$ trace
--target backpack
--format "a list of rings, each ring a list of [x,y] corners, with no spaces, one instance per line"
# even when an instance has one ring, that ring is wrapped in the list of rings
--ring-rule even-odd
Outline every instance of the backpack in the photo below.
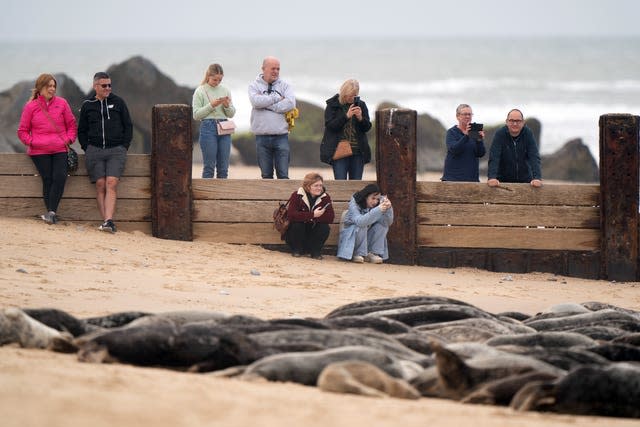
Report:
[[[290,222],[288,218],[287,211],[289,200],[285,203],[280,202],[278,207],[274,210],[273,214],[274,224],[274,228],[281,234],[281,238],[283,238],[288,228]]]

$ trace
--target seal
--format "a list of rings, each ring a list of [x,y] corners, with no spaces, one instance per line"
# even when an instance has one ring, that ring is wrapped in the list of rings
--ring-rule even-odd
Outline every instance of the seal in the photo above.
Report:
[[[349,393],[373,397],[392,397],[406,399],[416,399],[420,398],[419,392],[406,381],[392,377],[385,372],[374,365],[366,362],[349,360],[350,361],[331,363],[323,369],[318,378],[317,385],[321,390],[330,392],[341,393]]]
[[[345,346],[321,351],[283,353],[265,357],[260,359],[248,366],[240,378],[251,380],[258,378],[263,378],[270,381],[293,382],[308,385],[316,385],[319,376],[323,369],[331,363],[352,360],[364,361],[374,365],[393,377],[410,379],[423,369],[417,364],[406,361],[402,363],[386,352],[373,348],[361,346]]]

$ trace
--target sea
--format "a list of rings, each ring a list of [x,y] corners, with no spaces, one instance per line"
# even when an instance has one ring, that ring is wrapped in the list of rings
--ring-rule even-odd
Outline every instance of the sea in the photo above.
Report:
[[[241,130],[249,127],[250,106],[247,95],[247,85],[259,75],[262,59],[269,54],[281,59],[281,77],[292,85],[297,98],[324,107],[326,100],[335,94],[343,81],[352,77],[360,81],[360,96],[372,110],[381,102],[388,101],[435,117],[447,128],[455,124],[455,107],[463,102],[473,106],[475,123],[497,124],[504,121],[508,110],[519,107],[527,117],[535,117],[542,122],[541,153],[550,154],[572,139],[581,137],[597,160],[599,152],[599,116],[609,113],[640,114],[640,38],[499,38],[355,39],[299,40],[294,37],[285,40],[205,40],[0,42],[0,93],[20,81],[32,80],[42,72],[65,72],[84,90],[90,89],[92,74],[136,55],[147,58],[178,84],[194,88],[200,83],[208,64],[219,62],[226,72],[223,82],[230,90],[237,109],[236,123]],[[114,81],[114,93],[119,90]]]

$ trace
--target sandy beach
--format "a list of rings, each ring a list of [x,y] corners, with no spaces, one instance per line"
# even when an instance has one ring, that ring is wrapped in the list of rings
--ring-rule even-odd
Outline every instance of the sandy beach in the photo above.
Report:
[[[124,310],[160,311],[208,309],[234,314],[251,314],[265,319],[283,317],[321,317],[338,306],[358,300],[407,295],[440,295],[463,300],[493,312],[516,310],[532,314],[559,302],[601,301],[636,310],[640,309],[640,283],[616,283],[578,279],[544,274],[507,274],[465,269],[440,269],[411,266],[356,264],[340,261],[330,255],[320,262],[306,257],[292,262],[291,255],[254,246],[160,240],[138,232],[99,233],[94,224],[63,223],[51,227],[33,219],[0,218],[0,304],[4,307],[56,307],[79,317],[97,316]],[[257,383],[158,369],[81,363],[72,355],[7,346],[0,348],[0,410],[3,426],[111,426],[116,425],[195,426],[200,425],[259,426],[385,426],[464,425],[473,417],[475,426],[636,425],[638,421],[535,413],[518,413],[505,408],[465,405],[450,401],[424,398],[417,401],[378,399],[325,393],[311,387],[280,383]]]

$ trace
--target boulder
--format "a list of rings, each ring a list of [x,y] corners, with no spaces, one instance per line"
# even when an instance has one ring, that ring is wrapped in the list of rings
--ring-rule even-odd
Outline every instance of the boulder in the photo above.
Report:
[[[111,77],[113,85],[113,93],[123,98],[128,106],[134,127],[134,136],[129,153],[151,153],[151,147],[152,107],[157,104],[184,104],[191,105],[193,93],[195,89],[178,85],[170,78],[164,74],[149,60],[140,56],[135,56],[121,63],[110,66],[107,72]],[[192,121],[193,137],[197,142],[198,132],[197,122]],[[87,95],[90,96],[92,91]]]
[[[596,162],[588,147],[583,143],[582,139],[578,138],[568,141],[565,145],[555,152],[549,155],[543,155],[541,160],[542,174],[544,179],[569,181],[573,182],[594,183],[599,182],[599,170]]]

